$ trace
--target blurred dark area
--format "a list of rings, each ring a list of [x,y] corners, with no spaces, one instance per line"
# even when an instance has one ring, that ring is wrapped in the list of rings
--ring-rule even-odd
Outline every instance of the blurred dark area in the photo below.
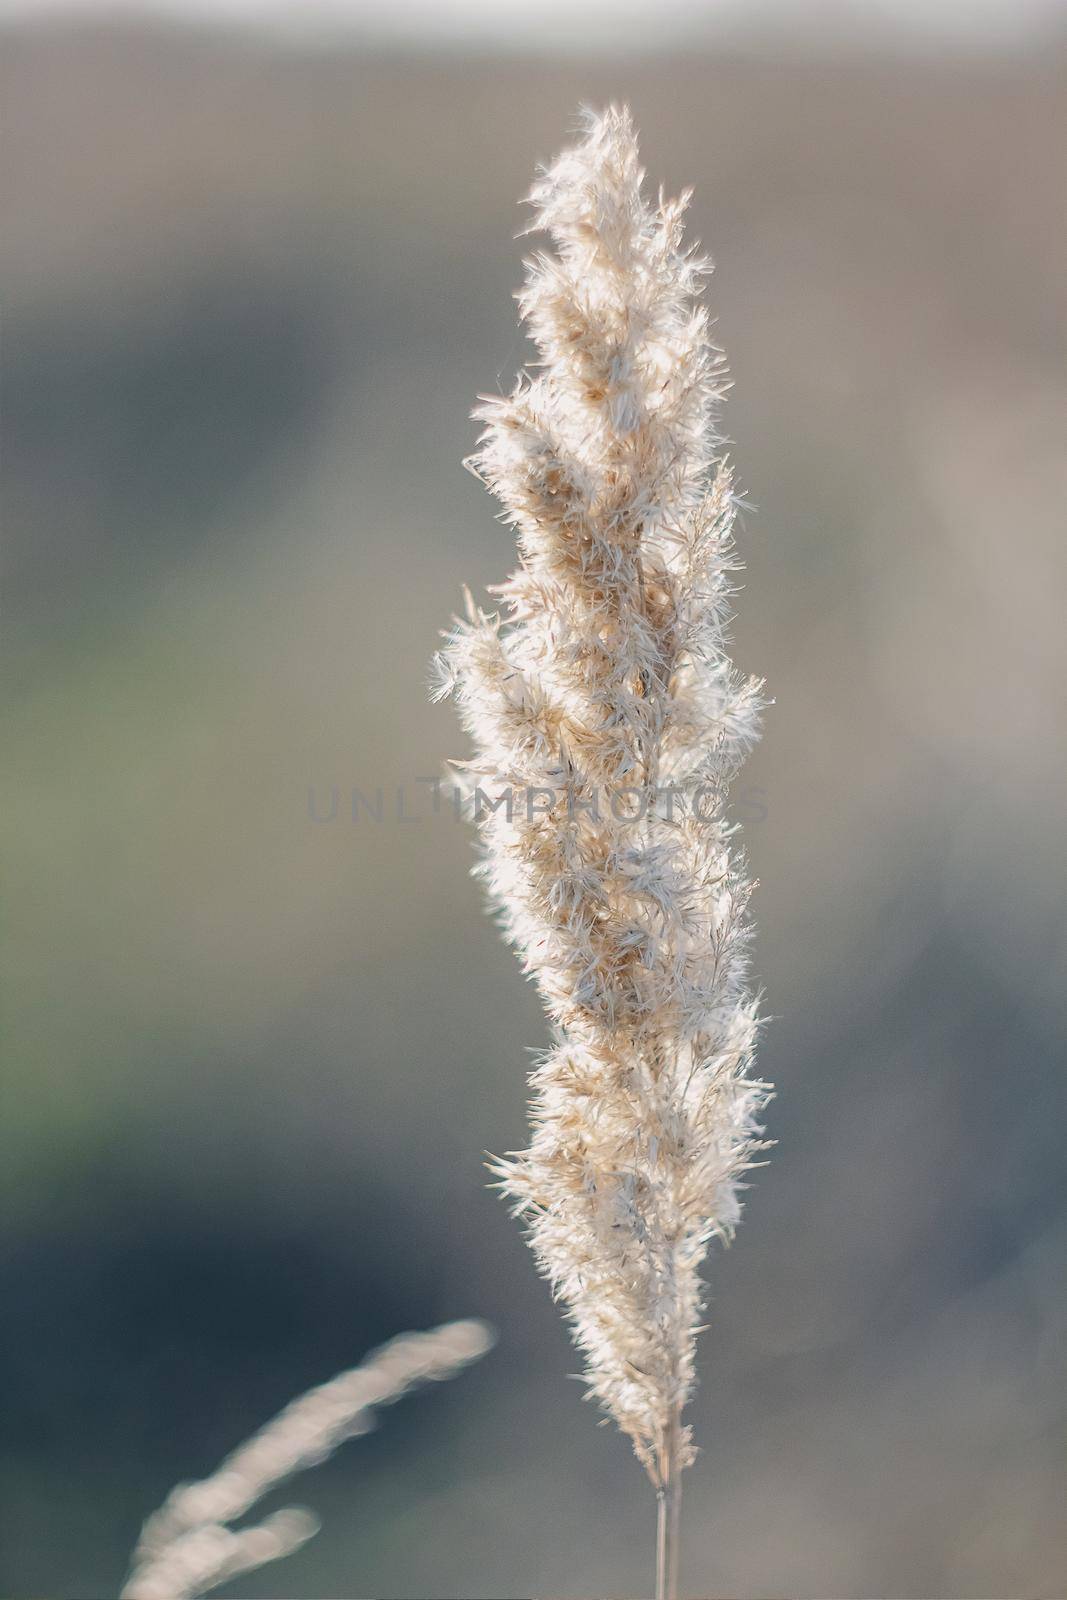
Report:
[[[200,1476],[282,1403],[402,1329],[478,1314],[501,1331],[494,1354],[455,1382],[408,1400],[287,1496],[316,1507],[326,1526],[304,1552],[226,1591],[242,1595],[630,1595],[651,1584],[652,1496],[626,1446],[583,1405],[565,1328],[482,1164],[523,1142],[527,1051],[547,1038],[537,1001],[483,913],[466,833],[421,785],[464,747],[451,711],[426,704],[426,665],[466,580],[483,589],[513,565],[513,540],[462,462],[476,394],[508,385],[528,353],[510,295],[521,279],[518,195],[566,138],[580,102],[630,101],[652,183],[694,187],[693,227],[719,263],[710,291],[735,381],[726,423],[748,496],[735,653],[777,699],[746,777],[748,850],[759,879],[757,968],[772,1016],[759,1065],[778,1087],[768,1126],[778,1146],[754,1182],[736,1247],[714,1257],[694,1429],[704,1450],[686,1488],[685,1585],[692,1595],[1062,1595],[1067,1292],[1064,506],[1067,502],[1067,54],[1059,45],[1009,57],[704,53],[606,61],[330,48],[133,24],[8,28],[3,39],[7,198],[3,236],[8,849],[0,1230],[2,1593],[86,1598],[116,1593],[140,1522],[178,1479]],[[383,790],[381,822],[351,803]]]

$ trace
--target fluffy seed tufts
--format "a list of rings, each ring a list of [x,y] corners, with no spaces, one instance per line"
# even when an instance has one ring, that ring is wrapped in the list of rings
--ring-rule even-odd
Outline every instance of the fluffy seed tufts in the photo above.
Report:
[[[480,870],[527,972],[538,981],[556,1041],[533,1075],[531,1147],[495,1164],[500,1184],[526,1222],[537,1260],[572,1321],[591,1390],[632,1442],[658,1491],[670,1490],[693,1450],[680,1416],[694,1384],[694,1347],[702,1312],[700,1268],[713,1236],[729,1239],[739,1218],[741,1177],[763,1145],[758,1117],[770,1090],[749,1076],[759,1020],[746,980],[750,884],[725,809],[728,784],[758,736],[762,684],[739,676],[726,655],[736,498],[714,423],[727,381],[699,294],[710,263],[682,242],[684,199],[646,202],[630,113],[614,108],[585,118],[584,137],[543,172],[533,188],[534,228],[548,232],[555,251],[530,258],[519,305],[541,359],[508,396],[488,399],[476,413],[485,428],[470,464],[500,501],[518,539],[519,569],[496,590],[501,610],[492,615],[471,604],[438,659],[438,693],[452,693],[475,750],[463,770],[484,846]]]

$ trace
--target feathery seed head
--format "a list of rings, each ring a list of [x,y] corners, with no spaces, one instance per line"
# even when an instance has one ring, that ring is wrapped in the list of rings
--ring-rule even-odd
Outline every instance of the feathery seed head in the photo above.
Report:
[[[627,1435],[658,1489],[666,1488],[692,1455],[679,1415],[693,1387],[694,1344],[701,1317],[700,1266],[713,1236],[729,1239],[738,1220],[740,1179],[762,1146],[758,1119],[770,1089],[748,1075],[758,1030],[757,1004],[746,988],[749,883],[724,810],[728,783],[758,737],[762,685],[738,675],[726,654],[736,500],[714,422],[727,382],[698,294],[710,264],[682,241],[686,198],[647,203],[630,112],[614,108],[584,117],[584,137],[543,172],[532,189],[533,229],[548,232],[556,252],[531,256],[519,304],[541,361],[507,396],[487,398],[475,414],[485,427],[470,465],[497,497],[518,538],[519,569],[498,588],[499,616],[471,605],[438,659],[438,695],[452,693],[474,746],[468,780],[542,798],[475,811],[484,850],[480,870],[526,969],[538,981],[556,1041],[533,1075],[531,1147],[494,1164],[499,1183],[527,1224],[538,1264],[571,1318],[591,1390]]]

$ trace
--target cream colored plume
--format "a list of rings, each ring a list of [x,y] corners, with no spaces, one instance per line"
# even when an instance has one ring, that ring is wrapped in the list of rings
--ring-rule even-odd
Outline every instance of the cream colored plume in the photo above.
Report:
[[[699,295],[709,264],[682,243],[686,199],[645,201],[634,128],[625,108],[586,115],[584,138],[547,168],[532,190],[535,222],[556,248],[529,261],[520,307],[541,359],[507,397],[489,399],[476,414],[486,425],[471,465],[499,499],[517,534],[520,568],[498,588],[500,615],[469,606],[438,659],[438,694],[452,693],[475,746],[464,781],[484,847],[480,869],[527,971],[536,978],[554,1028],[555,1046],[533,1074],[531,1148],[498,1164],[502,1185],[526,1220],[538,1263],[571,1316],[592,1391],[632,1441],[660,1495],[670,1495],[693,1451],[680,1414],[691,1392],[702,1293],[699,1271],[713,1235],[729,1239],[738,1220],[740,1178],[761,1146],[758,1117],[770,1091],[750,1076],[758,1008],[746,985],[749,883],[725,812],[727,785],[758,736],[761,684],[739,676],[726,655],[735,497],[714,424],[726,377]]]

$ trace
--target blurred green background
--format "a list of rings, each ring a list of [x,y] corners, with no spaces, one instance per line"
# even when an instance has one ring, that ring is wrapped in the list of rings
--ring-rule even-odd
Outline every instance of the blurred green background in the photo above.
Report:
[[[466,579],[479,588],[510,569],[513,542],[461,462],[476,393],[508,384],[527,352],[510,295],[521,277],[516,200],[587,100],[629,99],[652,181],[695,186],[694,227],[719,261],[711,292],[736,384],[726,420],[750,499],[735,654],[778,699],[740,799],[759,890],[757,966],[772,1015],[760,1066],[780,1087],[768,1124],[779,1147],[754,1184],[737,1246],[714,1260],[695,1425],[703,1452],[686,1486],[685,1583],[690,1594],[975,1596],[1063,1594],[1067,1200],[1064,1157],[1067,907],[1064,878],[1067,252],[1064,34],[1001,50],[836,49],[827,37],[584,55],[286,39],[228,28],[22,20],[5,26],[6,220],[7,866],[0,1251],[4,1595],[115,1594],[140,1521],[177,1479],[200,1475],[283,1402],[402,1328],[475,1313],[499,1326],[497,1351],[456,1383],[409,1401],[294,1491],[326,1520],[306,1551],[225,1592],[266,1596],[626,1596],[649,1590],[653,1505],[629,1449],[582,1404],[566,1332],[481,1164],[524,1140],[526,1050],[546,1041],[537,1000],[482,912],[466,834],[415,783],[464,749],[450,710],[426,705],[425,667]],[[386,817],[351,819],[351,792],[382,787]]]

